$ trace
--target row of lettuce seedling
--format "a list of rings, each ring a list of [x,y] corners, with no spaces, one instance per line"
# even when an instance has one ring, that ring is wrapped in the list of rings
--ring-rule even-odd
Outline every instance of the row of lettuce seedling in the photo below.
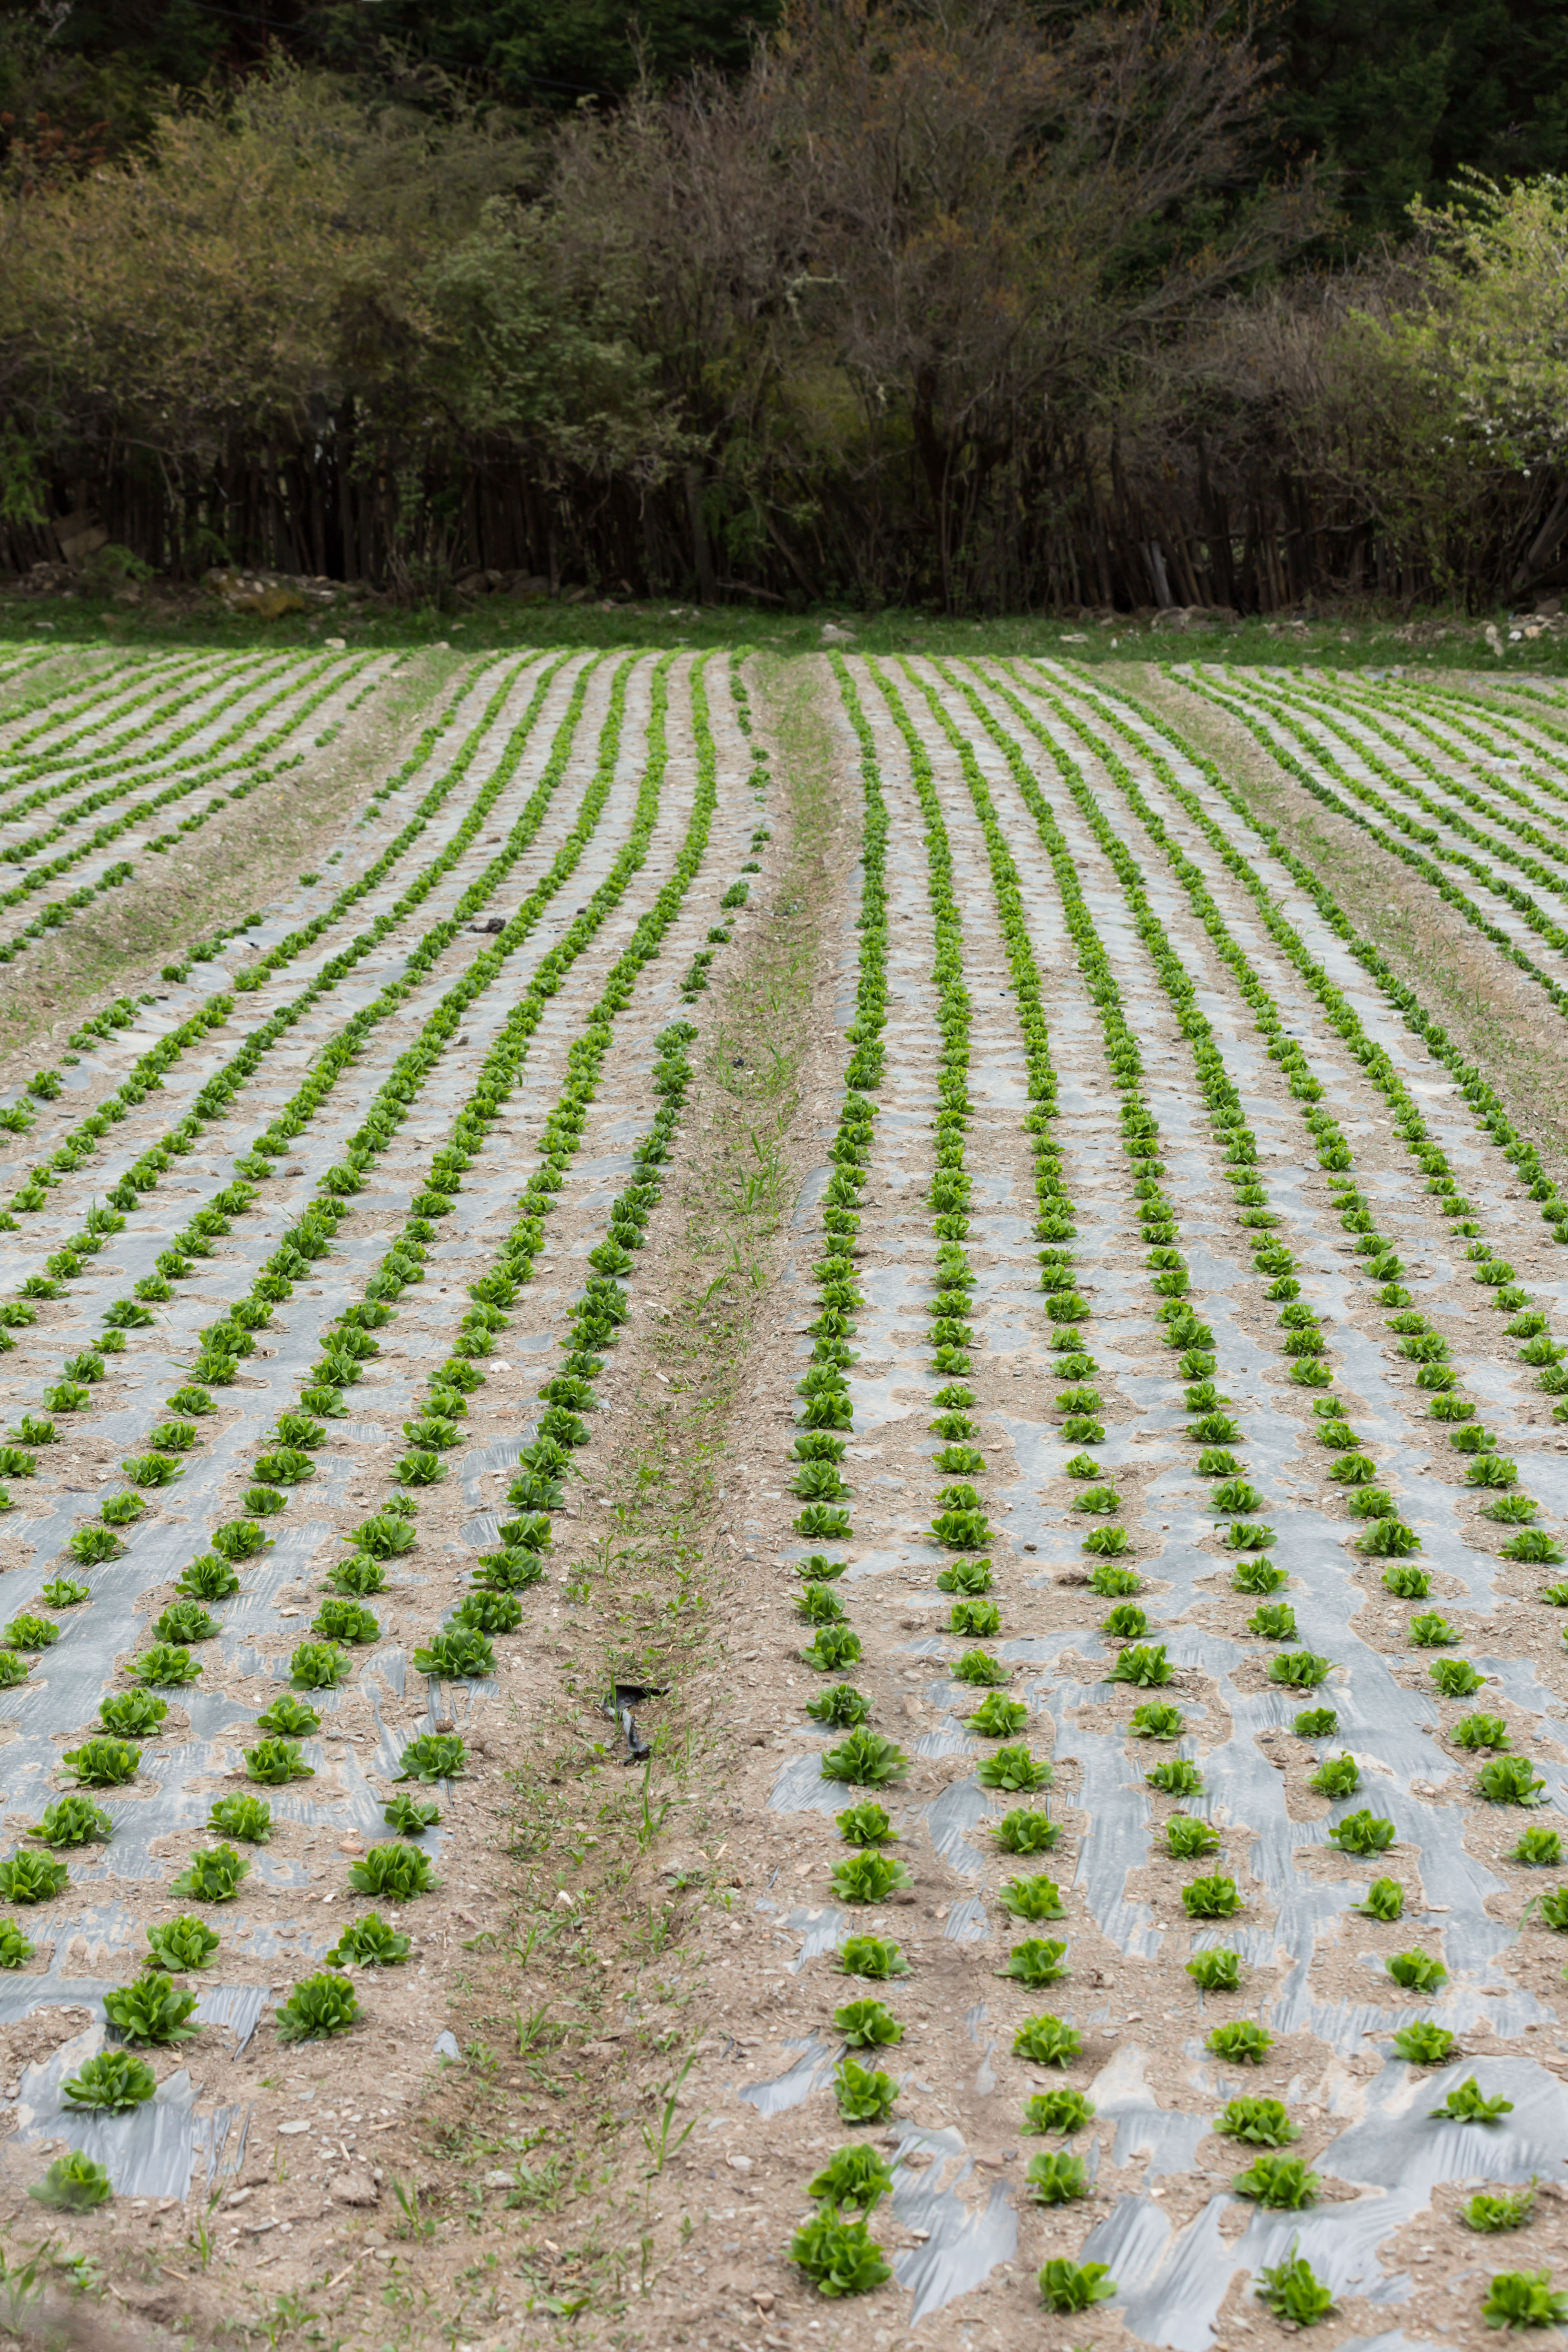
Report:
[[[395,1475],[399,1490],[353,1531],[351,1554],[326,1571],[330,1591],[289,1664],[295,1691],[336,1688],[353,1670],[346,1650],[380,1637],[365,1599],[385,1586],[387,1564],[417,1543],[416,1489],[439,1480],[499,1331],[543,1243],[543,1227],[579,1143],[614,1022],[679,909],[705,851],[717,791],[716,761],[700,672],[691,686],[700,767],[690,819],[670,877],[637,925],[568,1055],[568,1082],[542,1135],[542,1158],[494,1263],[468,1287],[471,1303],[449,1357],[432,1376]],[[517,1591],[539,1580],[571,1448],[587,1442],[593,1379],[627,1310],[617,1275],[631,1271],[690,1073],[683,1048],[697,1033],[679,1023],[660,1034],[653,1081],[661,1108],[634,1153],[635,1179],[615,1203],[584,1295],[574,1307],[564,1364],[541,1389],[547,1409],[522,1455],[511,1498],[520,1517],[502,1528],[499,1549],[480,1556],[470,1593],[414,1657],[432,1677],[493,1672],[492,1637],[521,1622]],[[549,951],[498,1036],[401,1233],[328,1338],[293,1410],[283,1412],[254,1473],[296,1484],[309,1477],[327,1430],[315,1414],[343,1414],[342,1391],[359,1379],[404,1288],[422,1279],[426,1250],[521,1072],[530,1040],[550,1000],[646,859],[666,769],[667,672],[673,655],[656,668],[648,756],[631,835],[606,878],[563,940]],[[189,1649],[222,1630],[207,1605],[240,1589],[237,1567],[267,1541],[254,1519],[221,1524],[179,1580],[180,1597],[153,1626],[153,1648],[132,1668],[139,1688],[103,1700],[104,1736],[65,1760],[85,1785],[112,1785],[136,1771],[136,1739],[156,1730],[167,1707],[155,1690],[195,1679],[202,1669]],[[110,2019],[130,2041],[174,2039],[195,2001],[161,1971],[210,1962],[219,1939],[198,1917],[149,1930],[148,1975],[121,1995]],[[345,1928],[322,1974],[300,1985],[278,2015],[283,2033],[344,2031],[359,2014],[354,1987],[332,1969],[404,1959],[409,1940],[374,1913]],[[245,1751],[247,1777],[266,1786],[310,1775],[299,1741],[321,1722],[310,1701],[284,1692],[258,1721],[258,1745]],[[399,1902],[434,1887],[427,1857],[417,1846],[375,1845],[350,1874],[354,1888]],[[335,1194],[309,1235],[303,1220],[253,1286],[253,1302],[268,1309],[289,1291],[299,1244],[322,1254],[340,1211]],[[230,1899],[245,1875],[246,1859],[229,1845],[195,1853],[174,1891],[209,1902]],[[437,1781],[464,1769],[461,1738],[430,1733],[405,1748],[398,1777]],[[52,1807],[37,1832],[52,1848],[106,1834],[106,1817],[78,1797]],[[265,1800],[247,1796],[216,1801],[209,1826],[224,1837],[255,1843],[270,1826]],[[48,1899],[63,1884],[64,1864],[23,1850],[8,1864],[13,1899]],[[385,1808],[388,1826],[416,1836],[440,1818],[435,1801],[399,1795]],[[561,887],[591,833],[597,808],[586,809],[574,855],[559,859],[545,896]],[[596,783],[602,806],[616,753],[602,744]],[[283,1498],[253,1488],[245,1501],[264,1510]],[[437,1025],[443,1040],[457,1027],[461,1009]],[[68,1604],[89,1597],[85,1587],[58,1596]]]

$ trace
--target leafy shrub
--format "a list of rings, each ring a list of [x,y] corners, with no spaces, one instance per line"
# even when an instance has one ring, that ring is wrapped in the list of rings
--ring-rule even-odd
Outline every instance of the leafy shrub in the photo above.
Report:
[[[1216,2055],[1229,2063],[1261,2063],[1275,2038],[1256,2021],[1242,2020],[1224,2023],[1213,2029],[1206,2039],[1206,2046]]]
[[[197,2004],[195,1993],[174,1987],[169,1976],[149,1972],[127,1987],[110,1990],[104,1997],[104,2012],[109,2022],[130,2043],[161,2045],[190,2039],[201,2029],[187,2022]]]
[[[364,1856],[351,1866],[350,1882],[357,1891],[376,1897],[388,1897],[396,1902],[434,1891],[437,1883],[427,1856],[420,1850],[405,1844],[384,1843],[370,1847]]]
[[[125,2050],[109,2049],[84,2062],[76,2075],[67,2078],[61,2085],[62,2095],[73,2107],[91,2109],[116,2115],[130,2113],[154,2095],[157,2081],[148,2062]]]
[[[1185,1965],[1185,1970],[1201,1990],[1207,1991],[1231,1991],[1239,1989],[1240,1976],[1239,1956],[1234,1949],[1207,1949],[1194,1954]]]
[[[1081,2054],[1081,2035],[1058,2017],[1047,2013],[1026,2020],[1016,2032],[1012,2046],[1013,2053],[1040,2064],[1068,2067]]]

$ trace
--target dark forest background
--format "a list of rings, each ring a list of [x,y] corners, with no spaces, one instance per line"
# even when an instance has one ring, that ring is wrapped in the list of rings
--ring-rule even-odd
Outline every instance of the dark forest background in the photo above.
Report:
[[[1178,603],[1268,611],[1317,598],[1493,602],[1552,583],[1568,534],[1568,0],[1283,0],[1258,10],[1175,0],[759,0],[751,11],[695,0],[0,0],[0,562],[19,570],[103,529],[97,565],[189,574],[226,562],[375,580],[426,599],[473,570],[600,590],[980,612]]]

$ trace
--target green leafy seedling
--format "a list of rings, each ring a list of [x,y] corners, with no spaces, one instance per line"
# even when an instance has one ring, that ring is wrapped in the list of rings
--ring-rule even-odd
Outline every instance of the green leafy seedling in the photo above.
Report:
[[[425,1783],[458,1777],[467,1771],[466,1746],[460,1735],[449,1733],[434,1733],[422,1735],[403,1748],[397,1772],[392,1777],[398,1780],[416,1779]]]
[[[1385,1876],[1373,1880],[1368,1888],[1365,1901],[1355,1907],[1364,1916],[1387,1923],[1396,1921],[1402,1916],[1405,1900],[1404,1890],[1399,1882]]]
[[[247,1778],[261,1785],[281,1786],[294,1780],[315,1777],[314,1769],[306,1762],[297,1742],[269,1737],[243,1751]]]
[[[1354,1759],[1347,1753],[1335,1758],[1324,1758],[1308,1782],[1310,1788],[1331,1800],[1339,1800],[1355,1793],[1360,1785],[1360,1772]]]
[[[1270,1659],[1268,1675],[1270,1682],[1294,1688],[1312,1688],[1321,1684],[1331,1670],[1331,1662],[1319,1654],[1307,1652],[1285,1652]]]
[[[1079,2265],[1065,2258],[1047,2259],[1038,2274],[1038,2284],[1043,2300],[1051,2311],[1064,2315],[1084,2312],[1099,2302],[1111,2299],[1118,2290],[1106,2264],[1094,2262]]]
[[[1326,1837],[1346,1853],[1372,1853],[1385,1851],[1395,1840],[1394,1823],[1385,1818],[1374,1816],[1368,1809],[1363,1809],[1329,1826]]]
[[[412,1949],[411,1939],[381,1920],[380,1916],[372,1912],[344,1927],[336,1944],[325,1956],[328,1967],[341,1969],[349,1966],[397,1966],[407,1960]]]
[[[1317,2278],[1309,2263],[1296,2252],[1293,2245],[1290,2257],[1281,2263],[1262,2268],[1254,2292],[1277,2318],[1297,2328],[1314,2326],[1331,2314],[1335,2307],[1331,2291]]]
[[[433,1801],[421,1800],[401,1791],[384,1806],[384,1822],[401,1835],[418,1836],[437,1823],[441,1818],[439,1807]]]
[[[1030,2133],[1071,2135],[1085,2127],[1097,2113],[1093,2104],[1082,2092],[1065,2086],[1031,2095],[1026,2103],[1023,2129]]]
[[[1063,2150],[1038,2154],[1030,2160],[1025,2174],[1026,2186],[1037,2202],[1051,2208],[1086,2197],[1089,2191],[1089,2179],[1083,2158]]]
[[[267,1710],[257,1718],[257,1727],[267,1735],[297,1739],[308,1736],[320,1729],[321,1718],[316,1709],[289,1692],[279,1694]]]
[[[69,1884],[69,1872],[65,1863],[24,1848],[0,1863],[0,1899],[26,1906],[54,1900]]]
[[[1493,1757],[1483,1764],[1477,1777],[1476,1793],[1492,1803],[1525,1806],[1538,1802],[1546,1784],[1534,1771],[1531,1760],[1523,1757],[1510,1754]]]
[[[1221,2024],[1213,2029],[1207,2037],[1206,2045],[1215,2054],[1230,2063],[1261,2063],[1273,2044],[1274,2037],[1256,2021],[1241,2020]]]
[[[883,2259],[880,2246],[869,2237],[866,2221],[847,2221],[824,2209],[795,2231],[789,2257],[823,2295],[835,2299],[872,2291],[892,2275],[891,2268]]]
[[[1412,2064],[1438,2065],[1447,2063],[1456,2047],[1456,2037],[1449,2030],[1426,2021],[1419,2021],[1394,2032],[1392,2038],[1396,2053]]]
[[[323,2040],[351,2029],[359,2018],[358,1995],[349,1979],[340,1974],[324,1970],[294,1984],[289,2000],[277,2008],[274,2020],[281,2041]]]
[[[1133,1709],[1129,1724],[1129,1731],[1132,1737],[1173,1740],[1180,1738],[1185,1729],[1184,1717],[1178,1707],[1169,1703],[1155,1702],[1141,1705]]]
[[[839,1900],[854,1904],[875,1904],[882,1902],[894,1889],[913,1884],[912,1875],[907,1865],[873,1849],[848,1857],[835,1867],[830,1877],[833,1892]]]
[[[1061,1832],[1059,1824],[1051,1822],[1043,1811],[1016,1807],[994,1823],[994,1836],[1000,1850],[1014,1854],[1026,1855],[1051,1852],[1058,1842]]]
[[[1202,1772],[1196,1764],[1186,1759],[1161,1759],[1144,1776],[1146,1783],[1166,1795],[1184,1799],[1202,1792],[1204,1785]]]
[[[27,2196],[53,2210],[68,2213],[91,2210],[111,2200],[114,2192],[108,2168],[81,2151],[74,2150],[53,2161],[41,2182],[29,2187]]]
[[[1234,1949],[1205,1949],[1194,1954],[1185,1965],[1185,1970],[1201,1990],[1214,1992],[1237,1990],[1240,1983],[1240,1957]]]
[[[868,1934],[853,1934],[847,1937],[838,1952],[838,1966],[845,1974],[874,1981],[882,1981],[909,1973],[909,1965],[897,1944]]]
[[[848,2002],[834,2011],[834,2029],[843,2036],[850,2048],[864,2049],[894,2044],[902,2039],[903,2029],[884,2003],[872,1998]]]
[[[1506,2273],[1493,2275],[1480,2310],[1488,2325],[1493,2328],[1521,2329],[1568,2325],[1568,2294],[1552,2291],[1549,2268],[1536,2273]]]
[[[128,2114],[155,2095],[156,2077],[146,2061],[123,2049],[108,2049],[84,2062],[76,2075],[66,2078],[61,2086],[62,2096],[74,2107],[95,2110],[112,2115]]]
[[[1277,2099],[1243,2095],[1231,2099],[1220,2116],[1213,2120],[1215,2133],[1268,2149],[1279,2149],[1301,2137],[1300,2128],[1290,2120],[1287,2108]]]
[[[34,1955],[35,1946],[14,1920],[0,1920],[0,1969],[10,1970],[22,1969]]]
[[[1434,1992],[1446,1981],[1448,1972],[1441,1960],[1418,1950],[1412,1950],[1388,1957],[1384,1964],[1390,1979],[1402,1989],[1422,1994]]]
[[[1108,1670],[1106,1679],[1141,1688],[1165,1686],[1173,1679],[1174,1670],[1168,1660],[1163,1644],[1135,1644],[1122,1651]]]
[[[244,1843],[260,1844],[269,1842],[271,1823],[270,1807],[266,1801],[248,1795],[235,1795],[213,1800],[206,1827],[216,1835],[237,1838]]]
[[[1478,2079],[1473,2075],[1448,2092],[1442,2105],[1427,2112],[1435,2119],[1489,2125],[1500,2121],[1503,2116],[1512,2111],[1513,2102],[1502,2097],[1489,2097],[1481,2092]]]
[[[821,2205],[841,2211],[846,2207],[868,2213],[893,2187],[893,2171],[870,2146],[860,2144],[837,2148],[823,2170],[807,2184],[805,2194]]]
[[[1055,1919],[1067,1916],[1058,1885],[1048,1877],[1040,1875],[1032,1877],[1014,1877],[1005,1883],[997,1897],[1002,1908],[1013,1916],[1030,1923]]]
[[[362,1859],[353,1864],[348,1875],[355,1890],[375,1898],[386,1897],[397,1903],[435,1890],[437,1883],[427,1856],[420,1850],[405,1844],[385,1843],[372,1846]]]
[[[1031,1989],[1037,1989],[1060,1979],[1068,1973],[1063,1965],[1067,1946],[1059,1940],[1048,1938],[1031,1938],[1013,1947],[1005,1968],[999,1973]]]
[[[218,1903],[235,1899],[251,1864],[228,1845],[195,1852],[185,1871],[174,1879],[170,1890],[174,1895],[203,1902]]]
[[[1485,1679],[1468,1661],[1460,1659],[1440,1659],[1433,1661],[1427,1671],[1440,1696],[1447,1697],[1465,1697],[1472,1695],[1483,1686]]]
[[[1179,1859],[1197,1858],[1219,1850],[1221,1840],[1210,1822],[1179,1813],[1170,1817],[1165,1823],[1167,1851],[1173,1857]]]
[[[1044,2065],[1069,2066],[1081,2053],[1081,2034],[1059,2018],[1047,2013],[1026,2020],[1016,2032],[1012,2047],[1014,2054]]]
[[[84,1787],[105,1787],[125,1785],[135,1779],[140,1767],[141,1752],[130,1740],[95,1737],[76,1749],[63,1752],[58,1769]]]
[[[1314,2203],[1321,2183],[1320,2176],[1309,2170],[1302,2159],[1267,2154],[1258,2157],[1249,2168],[1232,2177],[1232,2189],[1237,2194],[1268,2208],[1296,2210]]]
[[[976,1777],[981,1786],[1008,1793],[1030,1793],[1049,1786],[1053,1776],[1049,1762],[1035,1758],[1026,1746],[1006,1744],[977,1760]]]
[[[168,1975],[149,1972],[127,1987],[113,1990],[104,1995],[104,2010],[107,2020],[129,2044],[169,2045],[193,2037],[200,2029],[188,2021],[198,2002],[196,1993],[175,1987]]]
[[[186,1915],[148,1927],[149,1964],[175,1974],[208,1966],[221,1947],[218,1935],[198,1917]]]
[[[110,1815],[86,1797],[69,1796],[51,1801],[37,1822],[26,1832],[51,1847],[70,1849],[91,1843],[108,1841],[113,1835],[113,1823]]]
[[[894,1742],[867,1729],[857,1729],[837,1747],[825,1750],[819,1761],[822,1777],[856,1785],[873,1787],[883,1786],[904,1776],[910,1769],[908,1757]]]
[[[127,1675],[149,1686],[178,1687],[195,1682],[204,1671],[201,1663],[193,1658],[188,1649],[180,1644],[156,1643],[126,1668]]]
[[[834,1816],[840,1834],[847,1842],[858,1847],[871,1847],[898,1841],[899,1833],[882,1805],[878,1801],[861,1801]]]
[[[1190,1883],[1181,1890],[1184,1907],[1189,1916],[1198,1918],[1215,1918],[1233,1916],[1245,1906],[1233,1879],[1221,1874],[1207,1874]]]
[[[1465,2224],[1477,2233],[1497,2234],[1525,2226],[1532,2217],[1537,2179],[1532,2176],[1531,2182],[1513,2191],[1500,2190],[1482,2192],[1472,2197],[1460,2210]]]
[[[1475,1713],[1459,1718],[1451,1727],[1449,1735],[1457,1746],[1468,1750],[1506,1750],[1510,1744],[1506,1723],[1503,1717],[1486,1713]]]
[[[1329,1738],[1336,1735],[1339,1727],[1338,1712],[1326,1708],[1303,1710],[1295,1717],[1292,1727],[1297,1736],[1306,1738]]]
[[[834,2072],[832,2084],[842,2120],[849,2123],[883,2122],[891,2112],[898,2096],[898,2086],[891,2077],[883,2073],[863,2067],[848,2057],[842,2059]]]
[[[1528,1867],[1557,1867],[1563,1862],[1563,1843],[1561,1834],[1555,1828],[1531,1827],[1523,1831],[1510,1853],[1510,1858]]]
[[[344,1653],[331,1643],[311,1643],[299,1645],[293,1652],[290,1662],[290,1679],[297,1689],[336,1688],[346,1681],[352,1670],[352,1663]]]
[[[79,1605],[91,1600],[91,1588],[80,1580],[70,1578],[55,1578],[40,1586],[40,1597],[47,1607],[59,1609]]]

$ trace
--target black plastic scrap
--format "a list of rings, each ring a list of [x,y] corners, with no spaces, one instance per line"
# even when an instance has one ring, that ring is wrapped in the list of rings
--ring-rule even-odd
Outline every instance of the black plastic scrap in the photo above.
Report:
[[[643,1739],[632,1710],[635,1705],[663,1696],[668,1687],[617,1682],[613,1685],[612,1694],[602,1705],[602,1711],[610,1719],[618,1723],[626,1737],[628,1753],[625,1760],[628,1764],[642,1762],[652,1754],[651,1745]]]

